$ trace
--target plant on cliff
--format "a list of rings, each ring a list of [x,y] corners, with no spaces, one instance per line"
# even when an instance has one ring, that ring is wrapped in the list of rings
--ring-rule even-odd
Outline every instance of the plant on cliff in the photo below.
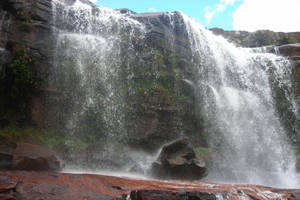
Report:
[[[198,147],[194,148],[194,150],[197,156],[200,156],[198,157],[202,158],[206,156],[210,153],[210,150],[207,148],[201,147]]]
[[[296,38],[292,37],[286,35],[286,36],[283,37],[279,39],[278,43],[277,41],[278,45],[290,44],[293,44],[299,42]]]
[[[68,152],[78,153],[83,151],[87,148],[87,144],[77,137],[73,135],[68,134],[60,130],[54,129],[44,129],[33,127],[20,128],[12,125],[5,128],[0,128],[0,145],[13,145],[17,142],[23,142],[41,145],[53,148],[64,154]]]
[[[18,18],[20,22],[18,26],[20,31],[24,32],[29,33],[32,27],[32,22],[31,15],[27,12],[22,10],[17,12],[17,18]]]
[[[6,69],[5,92],[9,100],[9,104],[14,106],[17,110],[21,112],[25,112],[27,107],[28,101],[30,96],[36,93],[41,84],[41,79],[38,74],[34,64],[34,58],[27,53],[26,49],[22,46],[16,46],[13,52],[13,57],[10,63]]]

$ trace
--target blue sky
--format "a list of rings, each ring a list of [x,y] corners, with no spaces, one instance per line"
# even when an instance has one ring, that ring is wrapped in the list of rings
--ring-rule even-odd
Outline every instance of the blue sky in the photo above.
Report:
[[[182,11],[186,14],[194,18],[203,25],[208,28],[217,27],[227,30],[244,30],[248,31],[265,30],[269,30],[287,32],[300,32],[300,0],[89,0],[97,5],[112,8],[129,8],[129,9],[139,13],[143,12],[164,11],[162,12],[171,11]]]
[[[226,9],[221,12],[216,13],[209,23],[205,16],[205,12],[212,12],[216,9],[216,7],[220,2],[220,0],[100,0],[96,2],[96,5],[112,8],[128,8],[138,13],[142,12],[157,11],[176,11],[181,10],[186,14],[194,18],[203,25],[209,28],[216,27],[220,27],[227,30],[233,30],[232,20],[233,22],[233,13],[241,3],[240,1],[226,6]]]

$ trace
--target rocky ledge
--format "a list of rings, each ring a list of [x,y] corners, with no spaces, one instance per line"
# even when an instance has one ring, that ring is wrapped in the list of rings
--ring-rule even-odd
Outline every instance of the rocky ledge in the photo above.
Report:
[[[210,29],[214,34],[223,36],[225,38],[229,41],[234,43],[238,46],[245,47],[258,47],[270,45],[280,46],[282,45],[298,43],[300,42],[300,33],[298,32],[291,32],[287,33],[283,32],[275,32],[267,30],[259,30],[255,32],[239,31],[227,31],[220,28],[213,28],[211,29]]]
[[[275,189],[267,187],[251,185],[241,185],[221,184],[198,182],[170,181],[145,180],[139,179],[114,177],[110,176],[85,174],[72,174],[48,172],[9,171],[0,171],[0,200],[20,200],[18,199],[26,200],[48,199],[55,200],[84,200],[90,200],[95,199],[102,200],[106,199],[156,200],[166,199],[173,200],[189,199],[198,200],[209,200],[228,199],[237,200],[241,199],[246,200],[271,200],[280,199],[295,200],[300,199],[300,189],[294,190]]]

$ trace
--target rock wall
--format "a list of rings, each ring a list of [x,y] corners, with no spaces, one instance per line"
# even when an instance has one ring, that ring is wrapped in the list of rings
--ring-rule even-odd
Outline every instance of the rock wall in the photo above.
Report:
[[[182,135],[186,135],[201,143],[205,143],[204,137],[201,137],[200,120],[196,104],[195,88],[187,80],[192,80],[196,79],[196,75],[197,67],[192,61],[187,34],[182,19],[178,13],[171,16],[174,19],[170,19],[170,15],[162,13],[146,13],[134,15],[136,19],[144,24],[148,31],[142,46],[142,58],[146,60],[146,65],[150,66],[154,64],[154,68],[159,74],[159,78],[155,81],[150,77],[144,76],[149,71],[141,71],[141,76],[138,74],[135,75],[144,82],[156,82],[156,87],[148,86],[142,86],[137,95],[129,97],[130,101],[129,105],[129,116],[137,117],[128,121],[128,128],[131,140],[134,145],[148,148],[153,151],[172,138],[176,138]],[[175,21],[173,28],[169,21]],[[152,53],[149,56],[149,47]],[[139,85],[141,83],[135,82]]]
[[[1,111],[8,113],[15,112],[26,113],[23,119],[17,119],[24,121],[34,121],[38,126],[43,126],[42,106],[41,105],[43,100],[40,94],[45,81],[37,81],[45,78],[51,65],[54,40],[52,33],[52,9],[50,0],[37,0],[39,1],[28,0],[24,1],[20,0],[4,0],[0,2],[0,60],[0,76],[1,86],[0,90],[1,94]],[[9,118],[3,112],[1,118]],[[1,119],[10,121],[12,119]],[[16,71],[12,70],[13,66]],[[25,78],[24,74],[28,75]]]

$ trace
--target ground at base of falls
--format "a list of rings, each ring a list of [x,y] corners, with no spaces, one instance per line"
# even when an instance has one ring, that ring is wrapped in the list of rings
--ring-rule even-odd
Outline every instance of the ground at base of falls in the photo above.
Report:
[[[101,175],[83,174],[72,174],[49,172],[8,171],[0,171],[0,199],[3,200],[95,200],[114,200],[118,199],[145,200],[164,200],[162,199],[175,200],[189,199],[198,200],[207,200],[228,199],[237,200],[241,199],[246,200],[277,200],[281,199],[296,200],[300,200],[300,189],[289,190],[285,189],[278,189],[267,187],[252,185],[243,185],[221,184],[198,182],[170,181],[145,180],[122,177],[117,177]]]

